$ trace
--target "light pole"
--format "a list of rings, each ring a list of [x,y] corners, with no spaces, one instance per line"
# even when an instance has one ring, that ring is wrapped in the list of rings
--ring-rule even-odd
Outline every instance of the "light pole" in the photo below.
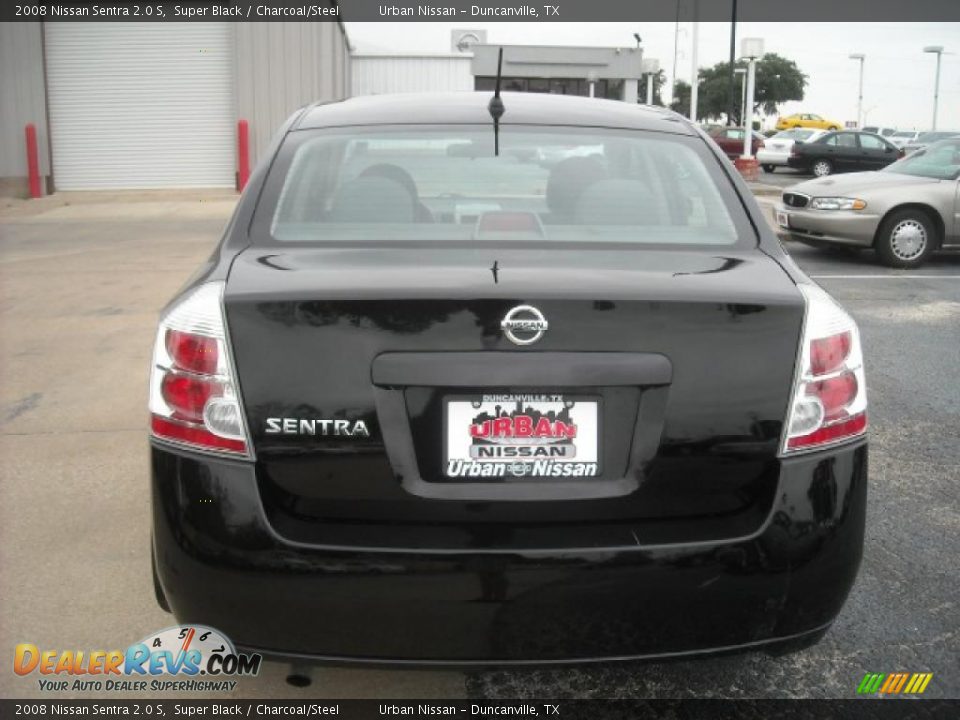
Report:
[[[698,48],[699,22],[696,20],[698,7],[698,0],[694,0],[694,20],[692,26],[692,49],[691,53],[692,57],[692,69],[691,73],[692,79],[690,101],[690,119],[692,123],[697,123],[698,89],[699,81],[698,58]]]
[[[746,110],[744,120],[744,144],[743,159],[752,159],[753,106],[755,86],[756,60],[764,54],[764,41],[760,38],[744,38],[741,45],[741,55],[748,63],[746,79]]]
[[[731,127],[734,105],[734,73],[735,51],[736,32],[737,16],[737,0],[732,0],[732,6],[730,36],[728,86],[728,98],[727,125]]]
[[[936,63],[936,67],[934,93],[933,116],[931,130],[935,131],[937,124],[939,85],[941,58],[944,50],[943,46],[927,46],[923,48],[923,52],[936,54],[937,58]]]
[[[859,61],[859,77],[857,115],[857,120],[858,128],[863,126],[862,110],[863,102],[863,86],[864,68],[865,54],[861,53],[853,53],[848,56],[851,59]]]
[[[747,68],[736,68],[734,72],[736,75],[740,75],[741,94],[739,110],[740,108],[739,119],[741,124],[743,123],[746,113],[745,100],[746,102],[746,80]]]

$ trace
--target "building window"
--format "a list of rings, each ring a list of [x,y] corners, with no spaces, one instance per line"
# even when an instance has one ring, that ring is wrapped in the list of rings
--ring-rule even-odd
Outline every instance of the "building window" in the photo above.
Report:
[[[587,97],[590,93],[590,82],[583,78],[529,78],[503,77],[501,87],[505,91],[509,91],[574,95]],[[623,91],[623,80],[617,80],[597,79],[594,85],[594,96],[598,98],[621,99]],[[492,92],[495,88],[495,77],[479,76],[475,78],[475,90]]]

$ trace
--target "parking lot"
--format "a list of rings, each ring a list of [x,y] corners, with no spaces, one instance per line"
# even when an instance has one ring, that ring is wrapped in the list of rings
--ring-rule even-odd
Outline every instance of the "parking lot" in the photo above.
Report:
[[[0,487],[0,585],[7,589],[0,625],[0,646],[8,661],[16,643],[31,642],[43,648],[110,649],[125,647],[172,622],[154,603],[149,571],[149,514],[147,488],[146,381],[157,311],[211,250],[236,200],[231,195],[131,195],[120,201],[105,197],[59,198],[0,206]],[[956,587],[960,529],[960,255],[934,257],[926,267],[904,273],[881,267],[868,252],[858,257],[832,256],[789,242],[794,259],[848,308],[860,325],[867,362],[871,431],[871,481],[865,558],[854,590],[835,626],[818,646],[792,656],[774,659],[760,653],[692,661],[531,670],[449,671],[319,669],[309,689],[285,685],[286,667],[269,663],[259,677],[240,682],[237,697],[277,698],[288,697],[852,697],[865,672],[934,672],[927,697],[960,697],[960,614]],[[40,697],[36,677],[15,677],[8,666],[0,675],[0,696]]]

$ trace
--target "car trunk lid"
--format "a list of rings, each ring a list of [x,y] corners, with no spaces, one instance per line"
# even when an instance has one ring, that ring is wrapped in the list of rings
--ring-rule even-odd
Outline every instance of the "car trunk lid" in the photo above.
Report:
[[[517,543],[521,527],[594,527],[584,542],[599,542],[600,526],[671,533],[676,521],[695,519],[697,529],[711,536],[749,533],[768,515],[779,474],[778,446],[790,393],[803,314],[802,296],[776,262],[759,251],[645,248],[632,245],[461,248],[454,245],[384,244],[378,247],[312,247],[250,248],[236,258],[225,290],[226,311],[265,504],[291,535],[316,540],[336,526],[346,533],[428,526],[439,544],[487,542],[442,534],[456,528],[513,527],[508,543]],[[550,394],[595,407],[600,470],[595,477],[559,478],[508,476],[496,479],[447,476],[447,419],[450,400],[477,401],[485,395],[527,399]],[[535,343],[519,347],[506,338],[500,323],[518,305],[535,306],[549,326]],[[287,421],[291,433],[273,431]]]

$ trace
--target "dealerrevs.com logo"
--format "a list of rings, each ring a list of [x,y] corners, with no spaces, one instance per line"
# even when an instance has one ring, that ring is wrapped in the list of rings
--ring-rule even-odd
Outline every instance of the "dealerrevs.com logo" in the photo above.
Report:
[[[142,692],[147,691],[233,691],[238,684],[237,677],[257,676],[263,657],[258,654],[238,653],[233,644],[224,634],[212,628],[198,625],[186,625],[167,628],[149,636],[123,650],[100,650],[42,649],[31,643],[20,643],[15,647],[14,672],[21,676],[37,675],[39,690],[46,691]]]

